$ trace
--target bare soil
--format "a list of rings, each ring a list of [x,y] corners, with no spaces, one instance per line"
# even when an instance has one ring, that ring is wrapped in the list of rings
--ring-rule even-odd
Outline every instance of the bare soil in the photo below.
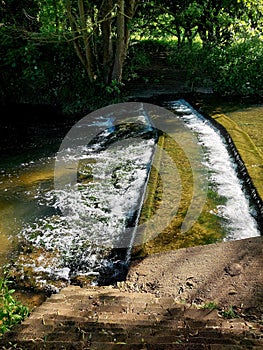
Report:
[[[237,315],[251,319],[255,319],[263,321],[263,237],[255,237],[246,239],[228,242],[218,243],[181,249],[163,253],[153,254],[141,260],[137,260],[133,261],[124,286],[125,289],[155,293],[160,296],[172,296],[176,301],[191,304],[217,306],[217,308],[225,311],[234,310]]]

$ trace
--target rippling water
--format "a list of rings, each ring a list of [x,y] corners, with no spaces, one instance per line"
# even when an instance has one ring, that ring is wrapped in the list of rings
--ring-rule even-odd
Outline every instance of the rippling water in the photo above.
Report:
[[[225,219],[225,226],[227,233],[225,240],[233,240],[259,236],[260,234],[255,216],[254,208],[249,205],[249,200],[243,191],[242,186],[244,181],[239,179],[234,162],[227,150],[226,144],[220,133],[211,123],[195,110],[184,100],[180,100],[165,104],[181,116],[179,117],[184,120],[186,124],[192,131],[196,133],[199,140],[205,150],[206,159],[204,164],[209,170],[209,176],[210,186],[216,190],[219,195],[225,198],[225,204],[217,206],[216,214]]]
[[[63,151],[63,169],[56,168],[57,154],[25,162],[17,163],[13,166],[2,164],[0,176],[0,208],[1,216],[0,237],[3,243],[1,249],[2,263],[4,263],[6,251],[12,250],[12,242],[20,241],[37,249],[37,255],[26,258],[24,253],[16,267],[21,280],[25,278],[25,270],[29,269],[35,276],[38,287],[44,287],[49,283],[46,278],[57,280],[61,279],[67,282],[76,275],[87,276],[98,276],[103,268],[113,268],[121,259],[114,249],[126,248],[131,240],[131,231],[127,234],[126,228],[133,225],[134,218],[138,213],[155,147],[155,138],[149,132],[149,119],[142,113],[137,121],[143,127],[137,136],[127,138],[123,141],[110,138],[115,131],[112,114],[98,117],[88,123],[86,127],[95,126],[100,130],[99,137],[95,138],[91,144],[85,144],[78,132],[78,142],[72,147],[66,147]],[[207,168],[209,176],[209,186],[224,199],[224,203],[217,206],[213,214],[223,218],[226,234],[225,240],[241,239],[260,235],[254,213],[245,194],[242,190],[242,181],[238,178],[235,165],[219,132],[203,116],[198,113],[184,100],[166,102],[165,106],[174,112],[174,118],[180,118],[195,135],[204,152],[203,166]],[[65,179],[78,179],[74,182],[65,182],[65,186],[56,186],[56,181],[61,184]],[[77,125],[78,130],[85,130],[84,125]],[[120,128],[117,132],[128,132]],[[54,167],[56,180],[54,186]],[[75,164],[78,164],[76,173]]]

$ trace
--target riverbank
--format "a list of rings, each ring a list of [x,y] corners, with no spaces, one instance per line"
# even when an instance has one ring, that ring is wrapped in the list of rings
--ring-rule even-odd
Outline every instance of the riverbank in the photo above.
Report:
[[[217,349],[258,350],[263,348],[263,326],[262,322],[263,306],[263,279],[262,270],[263,237],[242,240],[182,249],[175,251],[151,255],[141,260],[133,261],[126,281],[120,282],[117,286],[80,288],[76,286],[69,286],[61,290],[59,294],[53,295],[31,313],[30,317],[21,324],[15,327],[0,340],[0,348],[5,349],[35,349],[115,349],[130,350],[141,349],[164,350]]]
[[[238,315],[244,315],[262,320],[263,314],[263,236],[241,240],[211,244],[200,246],[185,248],[168,252],[149,255],[143,259],[134,260],[129,271],[126,282],[122,284],[125,289],[152,293],[162,296],[171,296],[178,302],[200,305],[211,303],[218,308],[227,310],[232,308],[236,311]]]

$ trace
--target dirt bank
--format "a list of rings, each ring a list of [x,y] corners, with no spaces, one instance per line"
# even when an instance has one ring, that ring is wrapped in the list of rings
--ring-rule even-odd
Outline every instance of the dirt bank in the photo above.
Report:
[[[206,304],[211,302],[226,310],[232,308],[239,314],[245,314],[250,318],[255,318],[263,320],[263,236],[235,241],[226,242],[186,248],[168,252],[150,255],[142,260],[137,260],[133,261],[125,283],[123,287],[127,289],[155,293],[161,296],[172,296],[177,301],[193,304]]]

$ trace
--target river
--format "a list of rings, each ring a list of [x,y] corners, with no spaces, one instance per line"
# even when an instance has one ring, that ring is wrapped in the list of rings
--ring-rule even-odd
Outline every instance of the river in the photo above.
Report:
[[[15,147],[10,137],[6,144],[13,147],[2,147],[2,160],[0,166],[0,211],[1,219],[0,234],[2,243],[0,249],[0,262],[3,267],[11,260],[17,261],[16,253],[19,247],[19,264],[15,263],[16,277],[25,286],[55,292],[78,276],[91,277],[92,283],[98,283],[101,271],[110,271],[121,280],[125,274],[126,268],[123,263],[127,257],[127,243],[120,244],[119,235],[130,220],[135,221],[140,209],[138,205],[142,198],[154,152],[155,139],[154,126],[146,123],[143,105],[142,110],[135,115],[140,117],[140,126],[144,125],[144,129],[128,130],[134,132],[132,140],[126,137],[124,144],[115,139],[107,144],[103,141],[114,131],[112,121],[114,111],[96,117],[93,121],[84,119],[88,128],[96,126],[95,135],[101,135],[88,149],[87,145],[79,142],[72,147],[61,147],[67,135],[73,136],[69,133],[73,126],[79,125],[77,120],[68,120],[38,125],[30,123],[26,129],[32,142],[21,142],[21,147]],[[225,142],[217,129],[185,100],[162,101],[162,105],[173,114],[196,139],[196,147],[203,150],[203,158],[200,164],[205,170],[207,184],[225,200],[212,209],[212,214],[222,219],[224,240],[239,239],[261,235],[257,220],[259,214],[249,199],[249,193],[244,191],[243,182],[247,179],[240,179],[235,161],[228,152]],[[77,181],[71,186],[61,187],[61,179],[58,164],[58,156],[65,149],[69,150],[64,159],[63,167],[67,169],[66,175],[71,174],[77,159],[78,167]],[[75,158],[72,152],[74,147],[81,158]],[[132,125],[138,123],[130,119],[124,123]],[[72,189],[73,185],[78,185],[78,191]],[[128,132],[119,128],[118,133]],[[119,276],[116,270],[122,271]],[[29,278],[30,273],[35,279]]]

